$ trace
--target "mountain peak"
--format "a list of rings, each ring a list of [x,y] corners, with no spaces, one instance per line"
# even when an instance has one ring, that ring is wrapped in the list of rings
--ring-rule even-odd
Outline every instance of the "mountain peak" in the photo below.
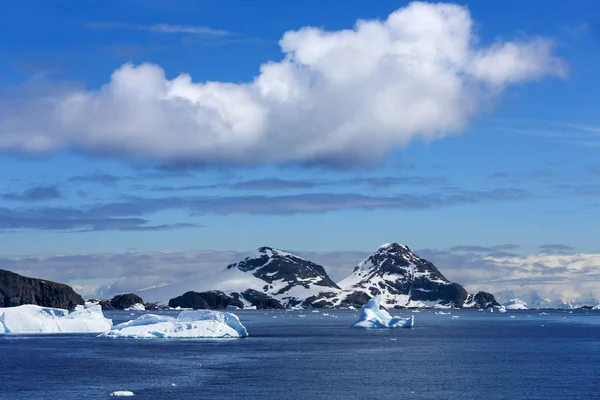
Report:
[[[412,253],[408,246],[403,244],[400,244],[396,242],[390,242],[392,243],[387,243],[380,246],[377,250],[378,252],[382,251],[398,253],[396,252],[405,252]]]

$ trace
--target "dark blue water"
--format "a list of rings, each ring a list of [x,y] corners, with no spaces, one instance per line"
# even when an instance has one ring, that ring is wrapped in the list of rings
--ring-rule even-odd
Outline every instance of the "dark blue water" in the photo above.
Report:
[[[109,399],[111,391],[132,390],[136,399],[483,399],[600,399],[600,312],[577,311],[573,313],[554,311],[541,316],[535,311],[514,312],[510,314],[485,314],[467,310],[451,312],[460,319],[425,311],[415,314],[416,328],[375,331],[349,329],[358,312],[331,311],[329,316],[320,313],[280,312],[246,311],[237,313],[251,334],[250,338],[217,340],[99,339],[93,335],[0,337],[0,399]],[[133,318],[128,311],[106,314],[117,322]]]

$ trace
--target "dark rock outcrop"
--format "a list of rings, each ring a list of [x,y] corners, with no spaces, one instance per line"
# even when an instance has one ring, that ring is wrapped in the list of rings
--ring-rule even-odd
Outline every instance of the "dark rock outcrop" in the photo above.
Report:
[[[67,309],[72,309],[77,305],[85,304],[83,298],[73,290],[70,286],[46,280],[25,277],[10,271],[0,269],[0,307],[10,307],[28,304],[32,304],[47,307]]]
[[[231,295],[238,299],[241,297],[242,298],[258,309],[281,309],[285,308],[279,301],[271,297],[265,293],[255,290],[250,289],[240,293],[234,293]]]
[[[144,304],[147,310],[155,310],[160,308],[153,303],[149,303],[145,304],[140,296],[133,293],[126,294],[122,294],[114,296],[111,300],[103,299],[91,299],[90,302],[96,302],[101,305],[102,309],[106,311],[115,310],[124,310],[128,308],[137,303]]]
[[[501,305],[497,302],[494,296],[490,293],[482,291],[478,291],[472,298],[473,306],[479,308],[487,308]],[[471,297],[465,302],[470,303],[471,301]]]
[[[125,294],[115,295],[110,301],[111,306],[115,309],[122,310],[126,309],[132,306],[137,303],[144,304],[143,299],[139,296],[133,293],[129,293]]]
[[[169,307],[175,307],[199,309],[213,309],[220,310],[225,309],[229,306],[235,306],[243,309],[244,304],[239,300],[218,291],[201,292],[201,293],[190,291],[182,295],[174,298],[169,301]]]

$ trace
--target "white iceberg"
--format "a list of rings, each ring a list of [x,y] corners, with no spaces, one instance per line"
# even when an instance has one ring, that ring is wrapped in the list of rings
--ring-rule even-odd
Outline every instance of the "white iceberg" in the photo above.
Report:
[[[354,328],[412,328],[414,325],[414,316],[407,318],[392,317],[386,310],[380,309],[381,297],[379,294],[367,302],[361,309],[361,314],[358,321],[351,326]]]
[[[44,307],[33,305],[22,305],[17,307],[5,308],[0,308],[0,334],[44,334],[67,333],[96,333],[105,332],[111,329],[112,325],[112,320],[105,318],[102,312],[101,306],[95,305],[77,306],[73,312],[63,309]]]
[[[176,318],[168,316],[152,314],[146,314],[136,319],[114,326],[111,330],[100,335],[102,337],[125,338],[235,338],[248,336],[248,332],[236,315],[230,313],[207,310],[197,310],[193,311],[182,311]]]
[[[129,397],[134,396],[134,393],[130,391],[126,391],[120,390],[122,391],[116,391],[111,393],[110,396],[119,397]]]
[[[527,304],[523,301],[517,298],[515,298],[508,301],[508,302],[503,305],[506,310],[526,310],[528,309]]]
[[[125,309],[128,311],[144,311],[146,310],[144,304],[138,303],[137,303]]]
[[[227,311],[236,311],[241,309],[237,306],[233,305],[228,305],[226,308]]]
[[[255,306],[246,306],[242,309],[245,310],[257,310],[257,307]]]

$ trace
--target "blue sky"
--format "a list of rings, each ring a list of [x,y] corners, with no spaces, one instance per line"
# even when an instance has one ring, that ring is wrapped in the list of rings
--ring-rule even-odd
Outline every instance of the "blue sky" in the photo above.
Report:
[[[94,2],[7,1],[0,19],[2,35],[0,81],[0,253],[7,255],[53,252],[78,253],[145,251],[180,251],[206,249],[245,251],[263,245],[307,251],[355,250],[368,252],[384,242],[399,241],[416,248],[445,249],[460,245],[519,244],[518,253],[536,254],[544,244],[565,244],[581,252],[600,252],[598,221],[600,217],[600,119],[596,110],[600,100],[600,19],[600,2],[514,1],[461,2],[448,31],[465,25],[463,12],[469,9],[472,35],[467,44],[458,35],[446,45],[438,45],[446,36],[429,36],[412,17],[440,16],[436,7],[426,6],[404,22],[419,32],[418,61],[427,59],[427,46],[450,53],[424,62],[418,75],[425,87],[401,71],[377,67],[366,75],[351,69],[365,60],[340,44],[323,50],[302,28],[311,26],[335,36],[362,19],[384,21],[396,10],[406,12],[407,2],[319,1],[288,2],[194,1],[114,1]],[[296,112],[308,103],[253,98],[259,90],[279,90],[282,81],[270,76],[268,84],[248,88],[267,62],[280,63],[284,58],[281,45],[294,49],[296,72],[313,82],[299,88],[310,100],[308,111]],[[218,82],[213,96],[224,104],[222,121],[186,96],[211,90],[204,82]],[[452,73],[461,87],[446,88],[443,79],[430,86],[423,74],[445,68],[447,62],[460,64]],[[181,103],[163,98],[162,85],[183,73],[191,76],[192,85],[181,81]],[[412,105],[421,102],[440,111],[419,113]],[[458,62],[451,45],[462,51],[463,43],[470,48]],[[499,53],[505,43],[513,43],[519,51]],[[381,92],[389,96],[383,110],[377,108]],[[337,79],[346,73],[357,77],[340,83]],[[279,42],[287,31],[300,33]],[[318,52],[325,61],[321,64],[311,58]],[[373,49],[381,44],[365,35]],[[372,114],[362,115],[362,109],[373,106]],[[110,82],[111,90],[98,91]],[[265,121],[255,116],[265,111]],[[394,45],[406,45],[401,37]]]

